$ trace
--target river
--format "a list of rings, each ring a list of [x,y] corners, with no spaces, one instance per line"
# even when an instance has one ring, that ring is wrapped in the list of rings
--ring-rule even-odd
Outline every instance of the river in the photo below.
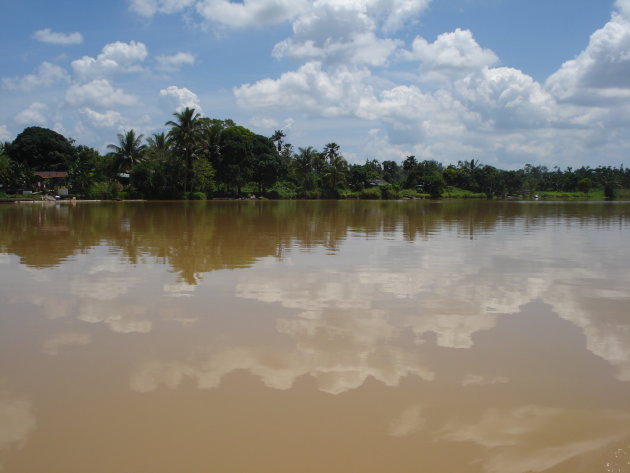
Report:
[[[430,201],[374,202],[220,202],[41,203],[0,206],[0,471],[11,473],[281,473],[420,472],[425,473],[630,472],[630,203]]]

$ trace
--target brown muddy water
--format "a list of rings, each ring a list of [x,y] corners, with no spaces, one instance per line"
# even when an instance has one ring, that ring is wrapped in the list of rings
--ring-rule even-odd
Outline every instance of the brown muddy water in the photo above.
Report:
[[[29,204],[0,206],[0,470],[11,473],[279,473],[416,472],[421,473],[630,472],[630,203],[406,202],[258,202]]]

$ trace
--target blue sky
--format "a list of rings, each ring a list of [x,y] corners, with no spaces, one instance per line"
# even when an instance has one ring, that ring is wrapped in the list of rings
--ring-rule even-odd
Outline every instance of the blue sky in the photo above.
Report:
[[[116,133],[133,128],[146,136],[162,130],[174,111],[190,105],[212,118],[230,118],[260,134],[269,135],[282,128],[295,148],[337,142],[349,162],[361,162],[368,158],[403,160],[407,155],[449,163],[472,158],[503,168],[520,168],[526,163],[550,166],[629,165],[630,144],[630,0],[239,0],[116,0],[108,2],[4,0],[0,47],[0,140],[11,140],[27,125],[50,127],[79,142],[104,151],[107,144],[116,141]]]

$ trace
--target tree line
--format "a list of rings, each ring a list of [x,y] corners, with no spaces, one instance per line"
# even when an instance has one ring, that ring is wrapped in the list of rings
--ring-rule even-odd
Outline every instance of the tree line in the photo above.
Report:
[[[527,164],[520,170],[502,170],[474,159],[464,160],[446,166],[435,160],[422,160],[410,155],[400,164],[391,160],[366,159],[365,164],[349,164],[343,156],[339,145],[331,141],[320,151],[311,146],[296,149],[285,141],[286,135],[281,129],[269,137],[259,135],[229,119],[214,119],[203,117],[192,108],[186,108],[164,124],[169,130],[146,137],[132,129],[118,134],[116,142],[108,145],[106,154],[75,142],[54,131],[39,127],[27,127],[13,141],[0,144],[0,193],[10,194],[36,188],[38,171],[59,171],[67,173],[64,183],[72,195],[83,198],[203,199],[211,197],[236,197],[253,195],[271,198],[337,198],[472,197],[503,198],[546,192],[585,192],[600,188],[607,198],[614,198],[619,189],[630,189],[630,172],[623,167],[599,166],[561,169]]]

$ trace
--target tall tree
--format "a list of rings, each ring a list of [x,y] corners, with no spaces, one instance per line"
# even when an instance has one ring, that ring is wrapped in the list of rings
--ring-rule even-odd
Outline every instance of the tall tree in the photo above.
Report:
[[[73,159],[75,151],[72,140],[67,139],[62,135],[50,129],[38,127],[28,127],[23,130],[5,150],[12,160],[24,167],[36,171],[42,171],[47,170],[54,171],[67,169],[68,165]]]
[[[171,127],[168,134],[169,138],[174,144],[175,148],[182,156],[185,162],[184,193],[188,192],[191,180],[192,164],[200,140],[201,130],[200,121],[201,115],[192,108],[187,107],[183,111],[173,113],[177,121],[169,121],[164,124]]]
[[[295,165],[298,182],[303,189],[310,191],[315,190],[317,186],[317,177],[315,174],[316,161],[319,156],[319,154],[313,147],[309,146],[305,148],[298,148],[298,153],[295,157],[296,167]]]
[[[106,147],[111,150],[115,158],[114,164],[116,172],[130,172],[134,164],[135,164],[142,160],[143,154],[146,146],[142,144],[143,134],[137,135],[132,128],[131,130],[117,134],[118,140],[118,145],[114,144],[110,144]]]
[[[326,159],[326,167],[324,173],[324,178],[327,189],[332,195],[337,194],[339,187],[345,183],[348,172],[348,164],[339,151],[340,149],[339,145],[333,142],[325,145],[324,150],[324,155]]]
[[[284,130],[275,130],[274,133],[271,138],[270,138],[272,142],[276,143],[279,154],[282,150],[283,140],[286,136],[286,134],[282,131]]]

